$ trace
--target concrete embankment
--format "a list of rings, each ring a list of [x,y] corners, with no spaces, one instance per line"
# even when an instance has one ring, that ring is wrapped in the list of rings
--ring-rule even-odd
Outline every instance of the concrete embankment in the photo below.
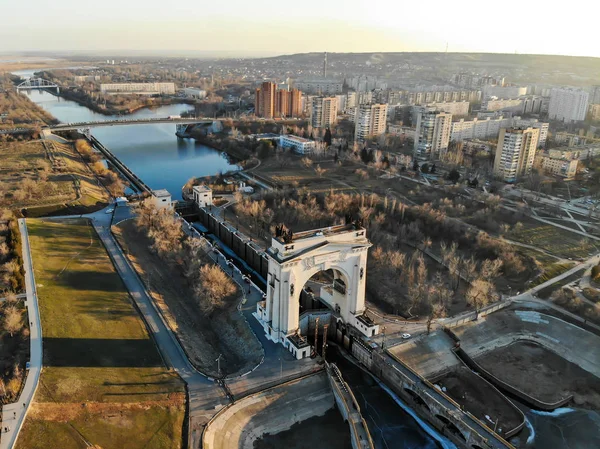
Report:
[[[245,398],[225,408],[214,417],[205,429],[203,437],[203,449],[252,449],[255,441],[266,433],[273,434],[287,430],[294,424],[315,416],[320,416],[324,414],[334,406],[334,398],[328,378],[325,371],[296,380],[292,381]]]

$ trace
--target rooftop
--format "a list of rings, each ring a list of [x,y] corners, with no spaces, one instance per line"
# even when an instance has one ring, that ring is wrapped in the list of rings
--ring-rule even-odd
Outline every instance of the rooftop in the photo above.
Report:
[[[306,143],[313,142],[309,139],[293,135],[283,135],[280,137],[282,137],[301,143]]]
[[[210,192],[211,190],[208,186],[204,185],[195,185],[197,186],[193,186],[193,190],[199,192]]]
[[[314,237],[318,237],[336,235],[349,232],[360,230],[364,230],[364,227],[351,223],[352,224],[341,225],[322,228],[299,232],[293,233],[292,237],[292,241],[297,242],[297,241]],[[279,237],[276,237],[277,240],[283,242]]]
[[[152,190],[153,195],[160,198],[161,197],[169,197],[172,195],[165,189],[159,189],[155,190]]]

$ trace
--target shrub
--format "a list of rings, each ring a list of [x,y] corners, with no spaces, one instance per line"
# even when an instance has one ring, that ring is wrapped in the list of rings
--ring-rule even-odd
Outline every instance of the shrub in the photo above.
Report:
[[[597,282],[600,281],[600,263],[592,268],[591,274],[592,280],[597,281]]]

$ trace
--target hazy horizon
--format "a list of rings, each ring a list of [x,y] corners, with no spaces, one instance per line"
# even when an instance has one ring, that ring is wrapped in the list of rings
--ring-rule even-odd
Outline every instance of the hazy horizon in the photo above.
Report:
[[[29,11],[44,11],[40,14],[21,14],[16,3],[3,6],[11,19],[0,28],[0,52],[108,52],[112,54],[173,53],[183,56],[199,53],[225,54],[231,57],[252,57],[328,51],[344,53],[383,52],[444,52],[447,44],[449,52],[531,54],[600,57],[600,49],[586,33],[594,28],[595,15],[582,13],[590,8],[584,0],[575,0],[559,12],[545,3],[508,0],[501,7],[485,6],[474,0],[466,0],[458,4],[439,0],[407,4],[386,0],[334,0],[327,2],[307,0],[299,7],[268,0],[249,3],[242,0],[231,0],[225,5],[213,3],[205,4],[184,0],[168,5],[152,0],[132,0],[125,2],[111,0],[89,7],[73,0],[58,0],[50,7],[40,0],[29,0]]]

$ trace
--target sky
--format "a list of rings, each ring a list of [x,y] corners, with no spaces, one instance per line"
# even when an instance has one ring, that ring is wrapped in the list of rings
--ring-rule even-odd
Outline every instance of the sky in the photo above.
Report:
[[[27,0],[26,5],[16,0],[0,0],[0,53],[25,51],[130,52],[168,52],[178,56],[208,52],[233,56],[275,55],[316,51],[345,52],[442,51],[459,52],[537,53],[600,57],[600,48],[595,35],[600,4],[590,0],[573,0],[561,3],[536,0],[506,0],[499,2],[472,0],[449,1],[445,0],[306,0],[291,2],[268,0],[177,0],[173,1],[143,0],[104,0],[98,3],[87,0]]]

